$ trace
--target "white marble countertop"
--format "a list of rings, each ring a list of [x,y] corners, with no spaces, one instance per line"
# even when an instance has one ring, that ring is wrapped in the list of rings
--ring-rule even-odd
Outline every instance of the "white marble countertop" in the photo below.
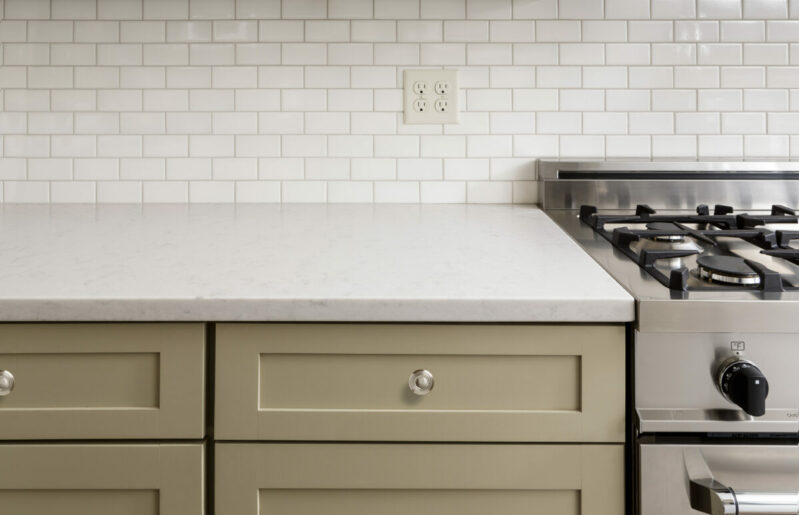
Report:
[[[0,321],[297,321],[608,322],[631,321],[634,316],[634,300],[540,210],[530,206],[436,205],[258,205],[36,206],[7,205],[0,208]]]

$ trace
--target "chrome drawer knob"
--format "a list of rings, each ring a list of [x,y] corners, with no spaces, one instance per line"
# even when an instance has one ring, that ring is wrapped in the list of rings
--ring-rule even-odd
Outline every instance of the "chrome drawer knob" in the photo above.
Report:
[[[10,394],[14,388],[14,377],[12,373],[6,370],[0,370],[0,396],[5,396]]]
[[[408,382],[411,392],[420,396],[427,395],[433,388],[435,383],[433,375],[430,371],[421,369],[413,372],[410,377]]]

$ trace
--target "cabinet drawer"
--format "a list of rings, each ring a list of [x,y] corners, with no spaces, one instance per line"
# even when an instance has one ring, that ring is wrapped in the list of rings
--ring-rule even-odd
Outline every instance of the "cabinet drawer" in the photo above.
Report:
[[[216,435],[223,440],[498,441],[534,442],[541,441],[623,442],[624,423],[624,328],[615,326],[380,325],[372,324],[223,324],[217,326]],[[409,388],[409,376],[416,370],[427,370],[433,374],[433,389],[421,397]]]
[[[308,514],[345,515],[360,513],[379,515],[483,515],[489,513],[508,515],[548,514],[553,515],[617,515],[624,512],[623,491],[623,447],[619,445],[393,444],[307,444],[228,443],[216,445],[216,512],[228,515],[304,515]]]
[[[13,440],[49,439],[176,438],[201,438],[204,434],[204,327],[200,324],[2,324],[0,328],[0,369],[10,372],[14,379],[14,388],[8,395],[0,396],[0,439]]]
[[[203,448],[201,444],[169,445],[86,445],[78,444],[56,445],[43,444],[29,445],[0,445],[0,477],[0,512],[18,515],[105,515],[112,513],[116,515],[202,515],[204,498]]]

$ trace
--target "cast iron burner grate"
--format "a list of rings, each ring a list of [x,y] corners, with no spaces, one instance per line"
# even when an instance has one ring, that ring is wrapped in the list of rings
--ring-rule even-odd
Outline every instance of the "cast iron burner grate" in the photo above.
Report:
[[[579,216],[580,220],[606,239],[617,249],[640,266],[665,286],[673,290],[696,291],[760,290],[768,292],[779,292],[787,290],[799,290],[799,286],[793,285],[778,273],[758,262],[735,256],[703,256],[699,250],[669,249],[663,250],[643,249],[637,252],[631,248],[631,244],[644,238],[662,241],[680,241],[690,237],[708,246],[717,247],[719,237],[736,238],[746,241],[760,248],[762,254],[780,258],[799,266],[799,249],[790,248],[790,241],[799,238],[799,231],[773,231],[762,226],[769,224],[798,223],[799,219],[793,209],[779,205],[772,206],[771,215],[734,214],[732,206],[715,205],[712,215],[707,205],[697,206],[696,215],[659,215],[649,205],[637,205],[635,215],[601,215],[595,206],[585,205],[580,208]],[[707,279],[700,287],[689,286],[690,270],[684,266],[670,270],[668,274],[655,266],[659,261],[683,258],[698,255],[698,276]],[[721,272],[734,270],[746,280],[737,282],[714,280],[714,274],[708,272],[715,264]],[[610,224],[646,224],[647,230],[637,230],[622,226],[609,231],[605,228]],[[715,274],[715,279],[731,276],[722,274]],[[696,230],[684,224],[697,225]]]

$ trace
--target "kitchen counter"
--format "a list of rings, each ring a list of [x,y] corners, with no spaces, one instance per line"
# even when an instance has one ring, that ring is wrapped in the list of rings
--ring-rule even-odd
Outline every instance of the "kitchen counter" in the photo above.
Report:
[[[8,205],[0,207],[0,321],[422,321],[455,322],[620,322],[634,319],[634,300],[540,210],[531,206],[443,205],[153,205],[68,206]]]

